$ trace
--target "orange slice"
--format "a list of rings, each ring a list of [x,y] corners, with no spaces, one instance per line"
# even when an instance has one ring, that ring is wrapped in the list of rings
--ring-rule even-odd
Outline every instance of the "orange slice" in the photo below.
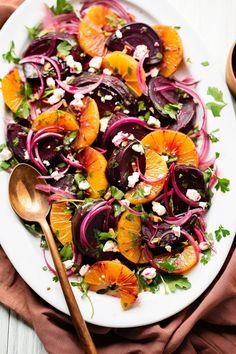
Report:
[[[52,206],[50,213],[50,225],[53,231],[53,232],[59,241],[64,245],[67,243],[71,243],[72,241],[72,234],[71,223],[72,213],[68,212],[67,206],[68,206],[66,202],[54,202],[53,201]]]
[[[85,97],[83,101],[84,105],[79,121],[79,131],[75,141],[73,144],[74,149],[78,150],[85,147],[90,146],[95,141],[97,137],[99,132],[100,118],[97,103],[96,105],[96,101],[89,97]]]
[[[187,272],[193,268],[197,263],[198,261],[196,253],[193,247],[194,246],[188,246],[184,248],[184,250],[180,253],[176,253],[173,258],[173,255],[167,254],[163,254],[158,256],[154,258],[154,260],[163,271],[168,271],[163,267],[161,267],[161,263],[164,262],[170,262],[171,259],[173,259],[173,264],[174,270],[170,273],[179,274],[183,274]]]
[[[87,180],[90,185],[90,197],[95,198],[99,198],[103,194],[104,194],[108,187],[108,183],[105,172],[107,166],[107,162],[104,156],[100,152],[90,147],[88,147],[79,153],[78,157],[79,161],[83,164],[87,172]]]
[[[138,81],[137,74],[138,62],[132,57],[127,54],[124,53],[119,51],[114,51],[114,52],[107,54],[103,60],[103,67],[106,68],[110,69],[115,74],[117,74],[121,76],[125,81],[130,90],[137,96],[140,97],[143,93],[139,83]],[[142,74],[144,81],[146,77],[146,76],[145,72],[146,71],[142,70]]]
[[[129,260],[134,263],[146,263],[148,262],[143,254],[142,240],[141,233],[141,218],[127,211],[122,214],[122,215],[118,223],[118,230],[117,237],[118,247],[122,255]]]
[[[79,25],[78,37],[79,43],[83,51],[87,54],[93,57],[96,56],[103,56],[105,51],[105,45],[107,38],[113,33],[110,32],[109,23],[108,19],[111,18],[115,19],[119,17],[112,11],[107,7],[99,5],[97,6],[93,6],[88,10],[86,14],[81,21]]]
[[[161,180],[155,183],[149,184],[143,181],[139,183],[131,190],[126,193],[125,197],[130,203],[135,204],[142,204],[147,203],[151,201],[156,198],[161,191],[164,185],[165,181],[165,177],[167,174],[168,170],[166,162],[162,158],[158,153],[151,149],[146,149],[145,152],[146,162],[146,166],[145,177],[151,180],[155,180],[159,179]],[[147,196],[143,196],[145,187],[151,187],[150,194]]]
[[[7,105],[12,112],[16,113],[20,106],[23,100],[22,92],[23,86],[23,84],[20,77],[19,72],[17,69],[15,69],[11,71],[2,79],[2,91],[5,104]]]
[[[96,291],[104,289],[108,290],[106,294],[114,296],[119,297],[121,301],[122,308],[125,309],[129,308],[130,306],[134,304],[138,296],[139,288],[137,280],[133,272],[127,267],[115,261],[99,261],[92,265],[89,270],[85,276],[85,281],[89,286],[89,290]]]
[[[64,129],[64,131],[75,131],[79,130],[79,125],[77,120],[75,116],[72,114],[68,112],[60,110],[55,110],[57,111],[49,111],[51,112],[46,111],[41,114],[33,121],[32,128],[35,132],[43,128],[50,126],[55,126]]]
[[[160,154],[165,154],[176,158],[176,162],[179,164],[193,165],[193,166],[197,167],[199,163],[199,156],[194,144],[192,140],[186,135],[180,132],[172,130],[158,130],[148,134],[141,140],[142,144],[154,150]]]
[[[168,77],[172,75],[176,71],[183,59],[183,47],[181,39],[177,31],[173,27],[164,25],[157,25],[153,28],[158,34],[163,44],[163,55],[162,64],[160,72],[164,77]]]

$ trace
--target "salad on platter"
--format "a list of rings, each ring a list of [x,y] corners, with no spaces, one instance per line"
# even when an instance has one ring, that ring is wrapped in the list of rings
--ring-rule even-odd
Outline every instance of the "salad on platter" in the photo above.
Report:
[[[9,51],[2,56],[13,66],[1,81],[2,94],[6,106],[11,114],[6,116],[6,142],[0,146],[0,168],[9,172],[19,163],[27,163],[33,166],[41,173],[36,188],[47,194],[51,208],[48,220],[55,237],[61,257],[72,285],[79,288],[85,296],[89,297],[88,290],[120,298],[122,308],[127,309],[136,303],[140,292],[145,291],[155,293],[164,285],[165,292],[187,289],[191,286],[186,274],[201,263],[207,264],[214,252],[214,238],[218,241],[230,233],[221,224],[214,235],[207,232],[206,216],[210,208],[214,189],[224,192],[229,191],[229,180],[219,177],[216,163],[217,155],[211,154],[211,143],[217,142],[217,136],[207,131],[207,109],[211,110],[214,116],[218,116],[225,105],[221,91],[214,87],[208,87],[209,94],[216,100],[205,105],[196,90],[198,81],[190,76],[180,80],[175,76],[184,60],[184,51],[178,27],[158,23],[154,26],[141,22],[130,13],[116,0],[80,0],[82,6],[79,10],[66,0],[57,0],[54,6],[45,8],[45,18],[33,28],[28,28],[30,43],[19,58],[15,52],[15,43],[11,41]],[[44,270],[54,273],[53,281],[58,281],[56,273],[47,256],[47,244],[38,225],[31,223],[24,223],[28,230],[41,237],[41,245],[45,260]],[[40,183],[40,178],[47,180],[47,185]],[[202,66],[208,66],[209,62],[203,62]]]

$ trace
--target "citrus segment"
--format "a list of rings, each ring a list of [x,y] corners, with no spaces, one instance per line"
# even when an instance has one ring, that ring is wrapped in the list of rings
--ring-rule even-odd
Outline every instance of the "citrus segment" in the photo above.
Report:
[[[50,224],[53,231],[53,232],[59,241],[64,245],[67,243],[71,243],[72,241],[72,233],[71,224],[72,212],[68,212],[68,206],[66,202],[54,202],[53,204],[52,202],[52,207],[50,213]]]
[[[138,80],[137,72],[138,66],[138,62],[132,57],[127,54],[124,53],[119,51],[114,51],[114,52],[107,54],[103,60],[103,67],[112,70],[114,74],[117,74],[121,76],[125,81],[130,90],[138,97],[142,95],[142,89]],[[142,73],[143,79],[145,82],[146,75],[144,70],[142,68]]]
[[[182,61],[183,57],[183,47],[181,39],[176,29],[170,26],[162,25],[157,25],[153,27],[159,36],[163,44],[163,57],[160,72],[164,77],[169,77],[175,72]]]
[[[7,75],[6,74],[2,80],[2,91],[5,104],[7,105],[12,112],[16,113],[20,106],[23,100],[22,90],[23,88],[23,84],[20,77],[19,72],[17,69],[10,71]]]
[[[80,161],[85,168],[87,172],[87,180],[90,185],[90,197],[95,198],[99,198],[106,190],[108,186],[108,182],[105,173],[107,165],[107,162],[105,158],[101,153],[94,149],[90,147],[86,147],[83,151],[80,152],[78,156]]]
[[[195,251],[193,246],[188,246],[184,248],[184,249],[181,253],[171,254],[165,254],[155,257],[153,261],[164,271],[168,271],[162,266],[162,263],[170,262],[172,259],[173,271],[170,272],[176,274],[183,274],[187,272],[193,268],[198,262],[198,259]]]
[[[139,183],[131,190],[126,193],[125,197],[130,203],[135,204],[142,204],[147,203],[151,201],[156,198],[161,191],[164,185],[165,181],[165,177],[167,174],[168,170],[166,162],[164,161],[158,153],[151,149],[146,149],[145,151],[146,163],[146,167],[145,176],[149,181],[155,180],[153,181],[160,179],[158,182],[149,184],[143,181]],[[146,197],[145,195],[145,187],[151,187],[150,192]]]
[[[108,8],[100,5],[96,6],[92,6],[87,12],[81,21],[79,25],[78,37],[79,43],[83,51],[87,54],[93,57],[96,56],[103,56],[105,51],[105,45],[107,38],[112,34],[108,31],[111,29],[109,25],[109,18],[114,18],[112,19],[118,18],[116,14]]]
[[[41,114],[33,121],[32,128],[35,132],[43,128],[50,126],[55,126],[61,128],[65,131],[75,131],[79,130],[79,125],[77,120],[75,116],[69,112],[58,110],[54,111],[46,111]]]
[[[96,291],[102,290],[106,290],[106,294],[114,296],[119,297],[121,301],[122,308],[125,309],[129,308],[133,304],[134,304],[138,296],[139,288],[137,280],[133,272],[127,267],[115,261],[99,261],[92,265],[89,270],[85,275],[85,281],[89,286],[89,290]]]
[[[199,157],[197,151],[193,142],[188,136],[180,132],[172,130],[158,130],[148,134],[142,140],[142,144],[154,150],[159,154],[167,155],[171,158],[175,158],[177,163],[180,164],[192,165],[197,167],[199,163]]]
[[[89,146],[94,142],[97,137],[99,132],[100,118],[98,108],[96,103],[95,100],[91,99],[90,97],[86,97],[83,101],[84,105],[79,121],[79,131],[76,138],[75,142],[73,143],[73,147],[77,150]]]

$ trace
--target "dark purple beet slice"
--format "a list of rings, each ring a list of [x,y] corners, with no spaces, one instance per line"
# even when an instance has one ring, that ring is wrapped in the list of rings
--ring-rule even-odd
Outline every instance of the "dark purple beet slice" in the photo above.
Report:
[[[136,161],[138,157],[140,169],[142,173],[145,173],[146,163],[145,154],[142,155],[132,149],[133,145],[137,144],[139,142],[135,141],[130,143],[125,147],[119,148],[114,150],[108,162],[107,171],[107,177],[110,184],[115,186],[124,191],[126,191],[128,186],[128,176],[132,175],[133,171],[132,165],[131,163]]]
[[[54,137],[50,137],[40,141],[38,145],[39,145],[39,154],[42,161],[48,161],[50,164],[49,168],[57,164],[60,160],[60,158],[59,158],[62,148],[62,141],[58,139],[52,138]]]
[[[28,155],[26,147],[27,133],[25,128],[19,124],[15,123],[9,123],[7,127],[7,144],[10,150],[11,150],[18,161],[21,162],[30,161],[26,159]]]
[[[196,105],[193,100],[192,98],[191,98],[184,101],[183,106],[177,117],[176,121],[172,124],[170,125],[170,129],[175,130],[177,130],[186,133],[191,129],[194,122],[194,119],[196,115]]]
[[[110,50],[115,51],[115,50],[122,51],[125,45],[127,45],[135,51],[136,45],[146,45],[149,51],[149,58],[146,59],[146,64],[152,65],[160,62],[162,57],[162,43],[157,33],[149,26],[143,23],[131,23],[121,28],[120,30],[122,34],[122,38],[117,38],[115,33],[107,39],[106,45]]]
[[[57,181],[53,184],[55,187],[60,188],[68,192],[75,193],[77,191],[77,187],[75,183],[74,176],[73,174],[67,174],[66,176]]]

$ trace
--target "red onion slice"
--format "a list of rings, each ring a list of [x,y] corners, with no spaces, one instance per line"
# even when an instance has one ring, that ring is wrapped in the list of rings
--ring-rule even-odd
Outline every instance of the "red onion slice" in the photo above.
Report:
[[[146,52],[140,60],[137,67],[137,77],[140,87],[142,91],[145,96],[148,96],[148,87],[146,83],[146,74],[143,68],[145,59],[148,58],[149,54],[149,51],[146,51]],[[145,79],[143,76],[143,70],[145,74]]]
[[[89,93],[93,91],[99,87],[102,82],[104,78],[104,74],[100,75],[99,79],[96,83],[81,87],[78,87],[66,84],[66,83],[59,80],[57,80],[58,85],[67,92],[74,95],[75,94],[79,93],[84,95]]]
[[[121,4],[118,1],[114,0],[81,0],[81,2],[83,5],[80,11],[82,17],[85,13],[85,10],[94,5],[102,5],[107,7],[115,11],[116,12],[123,18],[128,22],[130,22],[132,18],[131,17]]]

